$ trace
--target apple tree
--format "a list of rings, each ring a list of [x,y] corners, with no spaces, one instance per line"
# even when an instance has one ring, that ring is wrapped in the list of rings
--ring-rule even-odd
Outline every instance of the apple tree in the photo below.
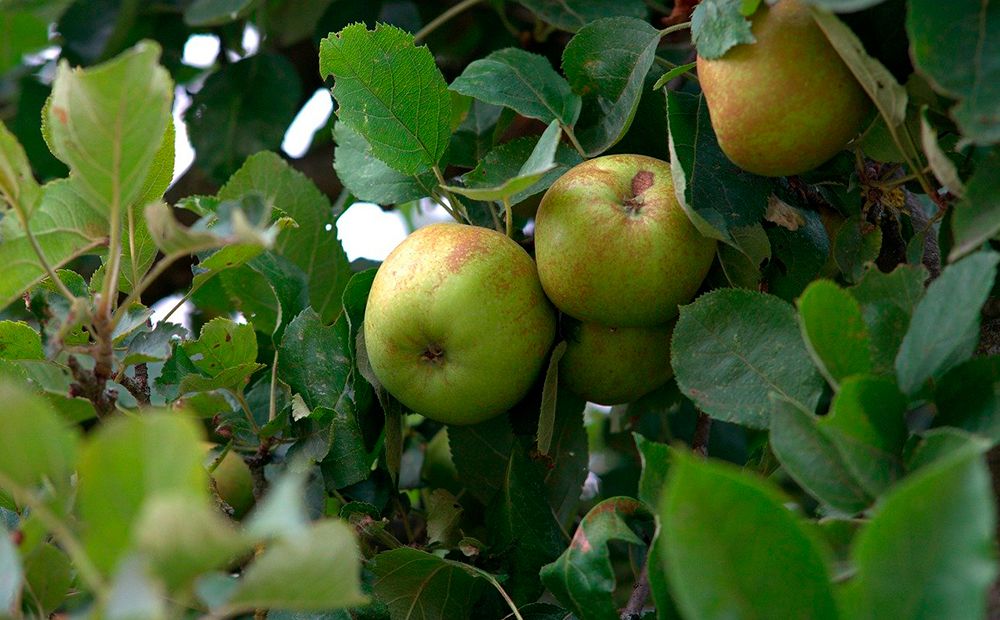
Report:
[[[968,0],[161,0],[0,0],[0,618],[367,620],[452,619],[1000,618],[997,548],[1000,419],[1000,6]],[[389,221],[409,233],[391,254],[345,251],[389,236]],[[303,129],[317,101],[334,108],[310,138]],[[345,222],[373,204],[381,218],[364,232]]]

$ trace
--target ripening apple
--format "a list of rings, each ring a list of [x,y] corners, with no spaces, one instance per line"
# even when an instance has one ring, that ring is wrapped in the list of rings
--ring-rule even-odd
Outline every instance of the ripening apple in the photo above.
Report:
[[[640,155],[610,155],[588,160],[569,170],[548,189],[537,211],[534,236],[539,276],[545,292],[559,310],[581,321],[625,327],[662,325],[677,314],[679,305],[691,300],[712,264],[717,242],[700,234],[690,221],[675,197],[669,164],[657,159]]]
[[[559,362],[559,380],[579,396],[591,402],[604,405],[615,405],[631,402],[663,385],[673,375],[670,363],[670,340],[675,320],[667,324],[653,327],[615,328],[593,323],[581,323],[570,332],[565,353]]]
[[[765,176],[787,176],[801,173],[819,166],[845,147],[859,132],[870,110],[870,101],[862,88],[815,22],[808,7],[799,0],[782,0],[773,6],[762,3],[752,18],[752,31],[757,43],[736,45],[718,59],[697,58],[697,74],[707,103],[712,125],[722,150],[733,163],[748,171]]]
[[[446,424],[474,424],[503,412],[523,398],[542,368],[555,334],[556,315],[540,286],[534,261],[518,244],[495,230],[446,222],[422,228],[410,235],[386,258],[375,277],[367,303],[364,326],[366,348],[373,372],[386,389],[409,409]]]

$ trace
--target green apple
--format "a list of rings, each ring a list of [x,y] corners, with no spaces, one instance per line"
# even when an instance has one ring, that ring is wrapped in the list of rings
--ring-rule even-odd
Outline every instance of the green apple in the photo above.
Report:
[[[646,328],[615,328],[593,323],[579,323],[567,340],[567,348],[559,364],[560,381],[579,396],[591,402],[604,405],[616,405],[633,401],[666,383],[673,374],[670,362],[670,342],[675,320],[665,325]]]
[[[641,155],[609,155],[584,162],[567,171],[548,189],[537,212],[534,236],[539,275],[546,294],[561,311],[582,321],[625,327],[661,325],[677,314],[677,306],[691,300],[708,271],[715,255],[716,242],[699,234],[677,201],[668,163]]]
[[[364,326],[366,348],[373,371],[384,387],[410,410],[446,424],[473,424],[502,413],[525,396],[543,365],[555,334],[555,313],[540,287],[534,261],[520,246],[506,236],[485,228],[450,223],[430,225],[411,234],[386,258],[375,277],[367,303]]]
[[[734,46],[718,60],[697,59],[697,72],[720,147],[733,163],[750,172],[770,176],[794,175],[815,168],[843,149],[859,132],[870,110],[869,98],[815,22],[808,7],[799,0],[782,0],[772,7],[763,2],[752,18],[752,31],[757,43]]]
[[[219,497],[234,509],[233,517],[238,519],[244,516],[254,504],[252,473],[243,458],[231,449],[216,467],[211,476],[214,481]],[[216,458],[214,451],[210,451],[210,462]],[[212,444],[205,444],[209,448],[213,448]]]

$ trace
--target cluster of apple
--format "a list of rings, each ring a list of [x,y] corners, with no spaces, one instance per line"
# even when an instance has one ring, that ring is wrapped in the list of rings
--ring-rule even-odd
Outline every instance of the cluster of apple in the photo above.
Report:
[[[671,375],[668,346],[679,304],[687,303],[698,290],[714,259],[716,242],[699,234],[676,200],[669,163],[635,154],[604,156],[581,163],[560,177],[543,196],[535,220],[535,261],[516,242],[492,230],[459,224],[437,224],[416,231],[389,255],[376,275],[367,305],[364,326],[368,359],[381,384],[409,409],[446,424],[474,424],[504,412],[525,396],[544,366],[557,333],[557,309],[562,313],[561,332],[568,345],[559,365],[560,382],[589,401],[605,404],[629,402],[665,383]],[[853,139],[871,107],[864,93],[800,0],[784,0],[773,6],[762,5],[753,19],[754,45],[738,45],[717,61],[698,58],[698,74],[721,149],[735,164],[754,173],[772,176],[797,174],[825,162]]]

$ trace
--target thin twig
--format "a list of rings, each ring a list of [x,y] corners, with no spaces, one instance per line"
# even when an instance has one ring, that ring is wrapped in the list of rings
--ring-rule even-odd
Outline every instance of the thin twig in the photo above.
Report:
[[[442,25],[457,15],[483,1],[481,0],[464,0],[444,11],[415,34],[413,38],[413,43],[417,44]]]
[[[620,616],[621,620],[638,620],[640,619],[647,600],[650,594],[650,587],[648,575],[648,559],[647,559],[634,586],[629,599]]]
[[[707,456],[708,447],[711,425],[711,419],[706,413],[699,411],[691,443],[691,447],[693,452],[703,457]]]

